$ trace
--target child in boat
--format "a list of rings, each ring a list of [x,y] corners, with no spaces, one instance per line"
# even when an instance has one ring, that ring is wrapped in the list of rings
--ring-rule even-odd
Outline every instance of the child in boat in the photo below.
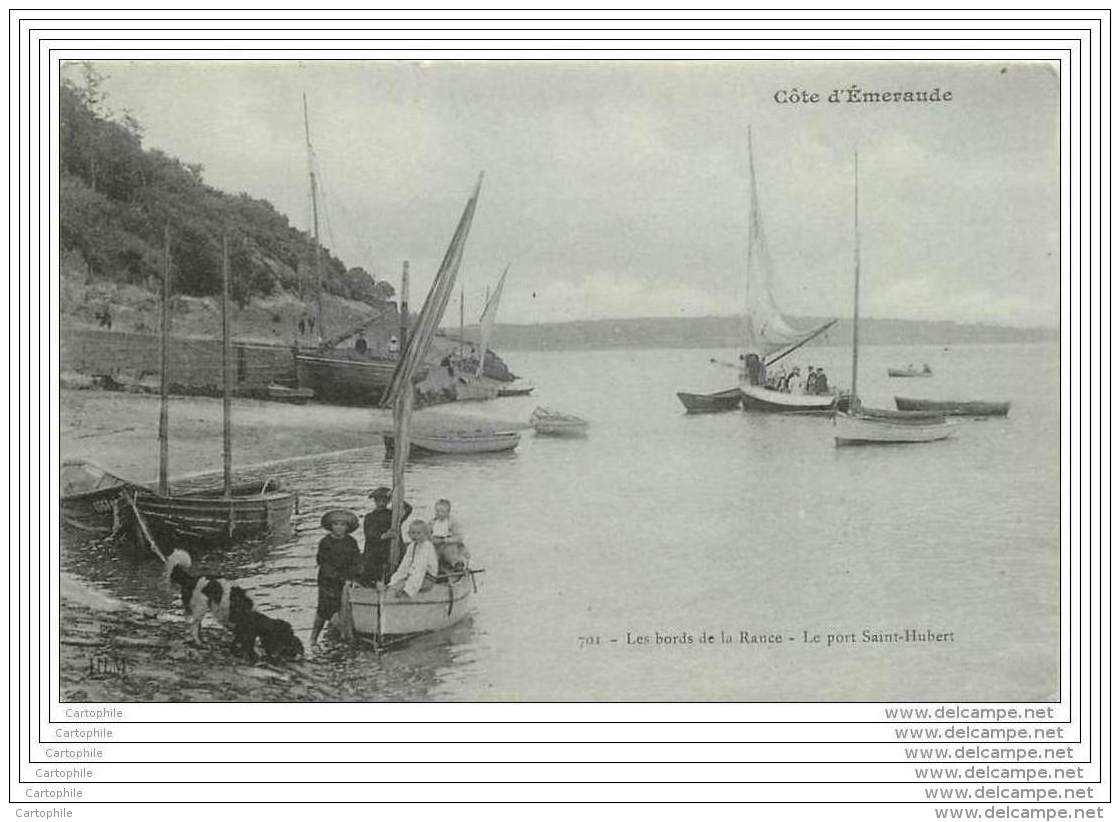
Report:
[[[431,586],[439,572],[439,563],[436,551],[430,539],[430,530],[428,524],[422,520],[414,520],[409,524],[408,535],[410,541],[398,567],[389,582],[388,590],[397,594],[411,597]]]
[[[349,534],[358,528],[358,517],[348,510],[336,509],[325,513],[320,524],[330,532],[319,543],[317,554],[318,576],[318,602],[310,639],[311,646],[316,647],[322,627],[340,610],[343,588],[346,581],[355,579],[361,572],[361,557],[356,540]]]
[[[446,499],[439,499],[435,505],[435,516],[430,524],[431,540],[437,551],[441,575],[456,571],[466,570],[470,556],[465,547],[462,529],[458,521],[451,516],[451,502]]]
[[[374,501],[374,509],[365,515],[363,523],[364,536],[363,569],[361,580],[363,584],[372,585],[384,579],[388,569],[392,539],[392,512],[389,506],[392,495],[391,489],[383,486],[376,489],[369,495]],[[412,506],[405,500],[402,504],[402,522],[412,514]]]

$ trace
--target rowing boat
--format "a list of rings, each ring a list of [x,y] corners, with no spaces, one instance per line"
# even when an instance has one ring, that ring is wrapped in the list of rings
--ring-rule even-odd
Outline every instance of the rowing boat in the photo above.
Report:
[[[923,369],[918,369],[911,367],[903,369],[888,368],[888,376],[892,378],[911,378],[932,377],[934,372],[926,365]]]
[[[94,463],[79,459],[68,459],[63,461],[60,472],[60,492],[61,514],[64,525],[93,534],[106,535],[112,532],[118,523],[119,513],[117,502],[122,491],[139,486],[112,474]]]
[[[733,410],[739,407],[741,402],[740,389],[735,388],[709,394],[695,394],[684,392],[677,392],[677,396],[689,414],[712,413]]]
[[[896,407],[901,411],[930,411],[952,416],[1007,416],[1011,402],[934,400],[905,398],[895,396]]]
[[[538,406],[531,414],[529,424],[538,435],[555,436],[585,436],[589,427],[589,422],[577,416],[556,411]]]
[[[471,598],[477,590],[476,576],[478,572],[468,571],[460,575],[439,578],[430,588],[420,591],[413,597],[391,593],[383,586],[369,587],[353,583],[348,590],[353,629],[359,634],[381,637],[383,643],[408,636],[444,629],[460,621],[470,613]]]
[[[432,434],[412,433],[409,438],[411,453],[424,453],[450,455],[461,455],[500,452],[513,450],[519,443],[521,435],[516,431],[476,431],[474,432],[457,432],[442,434]],[[384,432],[383,439],[387,455],[394,454],[395,438],[392,433]]]
[[[298,494],[284,489],[280,481],[269,479],[264,482],[244,483],[232,486],[228,493],[219,488],[192,493],[161,494],[146,489],[136,492],[135,503],[156,536],[173,541],[197,540],[209,543],[225,543],[254,538],[270,538],[274,541],[281,541],[291,536],[291,519],[298,506]]]
[[[836,414],[834,439],[838,446],[869,444],[903,444],[931,442],[946,439],[954,433],[955,428],[942,417],[924,415],[914,418],[888,416],[874,409],[863,409],[857,414]]]

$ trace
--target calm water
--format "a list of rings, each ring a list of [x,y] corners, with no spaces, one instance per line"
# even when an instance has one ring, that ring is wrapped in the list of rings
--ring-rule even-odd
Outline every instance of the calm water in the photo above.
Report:
[[[861,394],[866,405],[893,407],[892,395],[1012,400],[1009,418],[962,422],[954,440],[924,445],[836,449],[828,420],[734,413],[686,417],[673,392],[718,390],[735,384],[734,372],[708,363],[709,356],[734,360],[732,351],[688,350],[509,353],[506,361],[538,387],[534,396],[471,405],[463,411],[524,421],[537,403],[573,412],[593,422],[587,440],[537,439],[530,430],[513,454],[465,458],[426,458],[409,466],[408,498],[429,516],[435,498],[450,497],[477,565],[486,569],[472,618],[450,630],[415,641],[381,657],[360,650],[323,664],[335,666],[359,698],[373,700],[1036,700],[1056,697],[1058,686],[1059,597],[1059,451],[1058,350],[1041,346],[870,347],[861,352]],[[313,616],[319,515],[329,506],[366,510],[368,489],[388,482],[390,467],[379,444],[365,451],[298,461],[271,471],[302,493],[296,538],[280,547],[249,546],[196,564],[241,579],[263,612],[290,620],[305,640]],[[158,587],[151,563],[138,565],[94,550],[67,552],[66,567],[124,598],[175,608],[173,596]],[[841,643],[826,648],[827,634],[904,631],[909,628],[954,633],[952,644]],[[849,384],[846,348],[815,348],[800,363],[827,366],[833,383]],[[930,362],[933,379],[887,379],[886,368]],[[783,636],[781,645],[740,644],[740,631]],[[692,634],[693,644],[656,645],[657,636]],[[599,637],[599,645],[580,649],[579,637]],[[651,644],[627,644],[627,634],[649,637]],[[822,635],[820,644],[803,643],[804,632]],[[718,638],[712,645],[698,642],[704,632]],[[721,630],[736,641],[719,643]]]

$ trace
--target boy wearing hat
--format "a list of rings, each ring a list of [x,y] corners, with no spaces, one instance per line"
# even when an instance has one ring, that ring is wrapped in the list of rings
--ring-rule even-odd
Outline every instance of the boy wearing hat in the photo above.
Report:
[[[363,566],[361,580],[364,585],[373,585],[387,576],[392,538],[392,510],[388,507],[392,494],[391,489],[383,486],[376,489],[368,496],[374,500],[375,508],[365,515],[363,522],[364,537]],[[402,505],[402,522],[408,519],[412,512],[412,507],[406,500]]]
[[[340,609],[343,589],[345,582],[356,578],[361,573],[361,558],[356,540],[350,535],[358,526],[357,516],[350,511],[338,509],[325,513],[320,524],[330,532],[319,543],[317,554],[318,576],[318,598],[316,614],[311,633],[310,644],[315,648],[322,628]]]

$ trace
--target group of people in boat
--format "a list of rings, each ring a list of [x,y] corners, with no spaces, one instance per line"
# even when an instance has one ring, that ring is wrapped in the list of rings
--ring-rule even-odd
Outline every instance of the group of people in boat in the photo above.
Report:
[[[311,633],[311,646],[316,648],[322,628],[341,610],[343,590],[348,582],[374,587],[384,584],[389,596],[412,597],[431,588],[438,581],[453,579],[467,572],[470,558],[459,522],[451,516],[451,502],[445,498],[436,501],[431,521],[416,518],[409,520],[414,508],[407,502],[402,502],[402,522],[408,520],[407,532],[408,538],[400,559],[390,576],[392,533],[391,488],[382,486],[369,493],[375,507],[363,517],[364,546],[361,551],[352,534],[359,526],[358,516],[346,509],[334,509],[323,515],[320,525],[329,532],[320,540],[317,553],[318,577],[318,596],[316,614]]]
[[[752,353],[742,357],[747,376],[751,384],[760,385],[772,390],[788,393],[814,395],[827,395],[832,391],[824,367],[808,366],[807,372],[803,375],[798,365],[789,370],[783,365],[768,369],[759,356]]]

